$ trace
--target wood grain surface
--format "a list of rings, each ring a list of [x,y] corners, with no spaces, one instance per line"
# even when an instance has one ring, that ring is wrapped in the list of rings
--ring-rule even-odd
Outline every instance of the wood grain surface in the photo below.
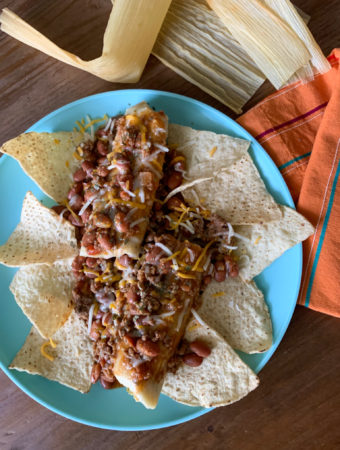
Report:
[[[261,383],[259,388],[237,404],[215,410],[191,422],[162,430],[139,432],[119,432],[96,429],[67,420],[46,409],[24,394],[1,371],[0,376],[0,449],[20,450],[25,449],[121,449],[136,450],[265,449],[322,449],[331,450],[340,448],[340,320],[298,306],[287,332],[275,354],[260,374]],[[233,117],[236,115],[215,100],[151,57],[139,83],[132,85],[113,84],[61,63],[0,33],[0,144],[22,132],[41,117],[64,104],[95,93],[125,88],[149,88],[174,92],[198,99]],[[7,6],[62,47],[86,59],[91,59],[101,54],[102,38],[110,8],[110,0],[0,0],[0,9]],[[295,0],[296,4],[312,17],[308,25],[326,55],[335,47],[340,47],[340,0]],[[246,106],[245,111],[274,90],[266,82]]]

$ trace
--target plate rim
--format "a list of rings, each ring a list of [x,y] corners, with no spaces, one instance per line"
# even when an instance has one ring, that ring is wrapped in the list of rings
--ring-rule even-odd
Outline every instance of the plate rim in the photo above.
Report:
[[[117,94],[132,94],[159,95],[165,97],[169,97],[188,102],[199,108],[204,108],[211,111],[221,117],[222,121],[228,120],[232,122],[236,130],[247,136],[252,145],[261,148],[268,161],[275,169],[280,177],[289,200],[287,206],[296,209],[291,195],[287,185],[282,175],[273,161],[266,151],[256,139],[235,120],[231,118],[217,109],[199,100],[183,95],[167,91],[150,89],[120,89],[111,91],[107,91],[80,98],[66,104],[50,112],[30,126],[24,133],[30,132],[42,125],[44,121],[53,119],[57,114],[63,113],[76,106],[98,98]],[[20,381],[15,378],[13,372],[0,361],[0,367],[9,378],[27,395],[35,401],[48,409],[61,416],[80,423],[100,429],[104,429],[122,431],[141,431],[165,428],[187,422],[203,415],[215,409],[216,408],[203,408],[188,415],[184,418],[171,420],[157,424],[134,426],[121,426],[104,424],[78,417],[63,411],[55,407],[32,392]],[[270,349],[270,354],[266,355],[261,362],[256,373],[259,373],[275,353],[283,338],[292,319],[301,285],[302,267],[302,243],[294,245],[299,249],[297,265],[298,281],[297,290],[294,295],[295,302],[284,323],[281,323],[279,332],[280,338]],[[3,155],[0,159],[0,167],[6,160],[10,159],[9,155]]]

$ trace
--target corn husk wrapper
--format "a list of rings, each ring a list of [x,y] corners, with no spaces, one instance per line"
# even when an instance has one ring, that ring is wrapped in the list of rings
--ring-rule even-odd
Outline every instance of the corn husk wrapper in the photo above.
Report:
[[[304,43],[290,26],[282,19],[263,3],[263,0],[207,0],[209,5],[215,12],[261,70],[277,89],[289,80],[299,69],[307,64],[311,56],[309,51]]]
[[[264,81],[264,77],[260,70],[242,47],[223,24],[214,12],[210,10],[205,0],[173,0],[153,48],[152,53],[166,65],[189,81],[196,85],[238,113],[242,113],[242,107],[252,96]]]
[[[310,61],[296,72],[287,82],[287,84],[300,80],[304,81],[313,78],[315,72],[324,73],[330,69],[330,64],[312,35],[306,24],[306,16],[304,19],[300,11],[298,12],[290,0],[262,0],[264,4],[270,8],[274,12],[291,27],[297,35],[304,43],[308,49],[310,54]]]
[[[1,30],[20,41],[33,47],[63,62],[91,73],[107,81],[133,83],[138,81],[150,54],[165,16],[172,0],[115,0],[104,35],[102,56],[90,61],[85,61],[73,54],[62,49],[55,44],[7,8],[3,10],[0,16]]]

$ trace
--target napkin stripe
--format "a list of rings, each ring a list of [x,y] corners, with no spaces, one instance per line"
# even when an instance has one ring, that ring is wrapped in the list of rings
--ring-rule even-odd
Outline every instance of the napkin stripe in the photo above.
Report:
[[[334,200],[336,188],[340,173],[340,160],[339,160],[337,168],[333,182],[330,196],[326,213],[325,218],[320,235],[319,241],[316,252],[313,264],[311,271],[309,282],[305,299],[305,306],[309,307],[310,298],[314,280],[323,243],[329,220],[331,213]]]
[[[298,161],[311,155],[311,151],[295,158],[278,167],[279,170],[281,171],[285,168]]]
[[[308,117],[321,109],[327,106],[328,102],[329,101],[327,101],[310,110],[303,114],[287,121],[268,129],[255,137],[258,140],[269,134],[282,128],[288,125],[294,124],[295,123],[307,117]]]

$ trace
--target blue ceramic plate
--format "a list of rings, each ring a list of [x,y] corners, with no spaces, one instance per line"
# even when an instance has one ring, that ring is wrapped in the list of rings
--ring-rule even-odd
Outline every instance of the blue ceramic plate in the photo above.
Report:
[[[16,303],[8,288],[16,270],[0,265],[1,314],[0,319],[0,364],[5,373],[28,395],[46,407],[63,416],[82,423],[102,428],[121,430],[142,430],[160,428],[188,421],[208,412],[208,409],[187,406],[177,403],[162,395],[156,410],[148,410],[138,403],[122,388],[107,392],[97,384],[85,395],[43,378],[15,371],[9,371],[7,367],[24,342],[30,328],[30,324]],[[279,203],[294,207],[293,202],[285,182],[271,159],[258,143],[238,124],[220,112],[198,101],[182,96],[166,92],[147,90],[123,90],[99,94],[75,101],[51,113],[32,126],[28,131],[49,132],[73,129],[75,121],[89,114],[92,118],[121,113],[129,106],[145,100],[152,106],[159,110],[164,110],[171,122],[246,139],[252,142],[250,152],[269,191]],[[273,323],[273,344],[270,350],[262,354],[252,355],[239,354],[258,373],[273,355],[287,328],[294,310],[300,285],[302,261],[302,249],[301,244],[289,250],[255,279],[264,294],[269,307]],[[35,184],[12,158],[5,156],[0,159],[0,244],[4,244],[19,221],[22,203],[26,192],[30,190],[49,207],[53,202],[42,193]]]

